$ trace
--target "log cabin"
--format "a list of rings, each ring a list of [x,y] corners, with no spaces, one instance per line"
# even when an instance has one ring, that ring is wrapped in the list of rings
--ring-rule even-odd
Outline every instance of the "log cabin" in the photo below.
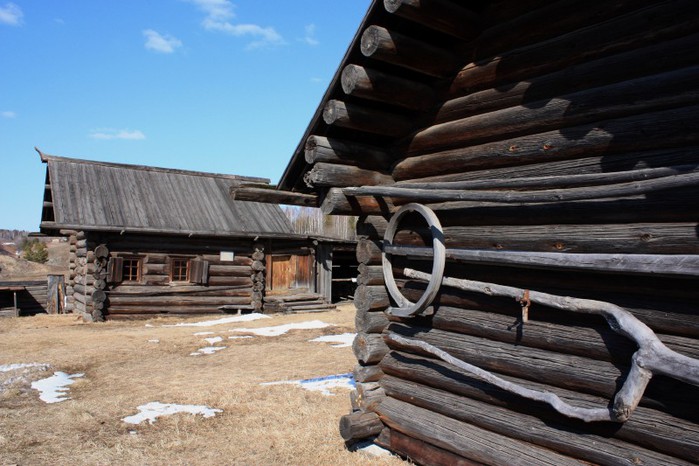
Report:
[[[421,465],[496,464],[695,464],[699,459],[699,125],[699,3],[691,0],[619,0],[599,2],[572,0],[373,0],[284,173],[275,196],[299,204],[315,203],[328,213],[357,215],[359,286],[355,297],[357,336],[353,346],[357,360],[350,412],[340,420],[340,434],[349,444],[367,438]]]
[[[287,218],[278,205],[232,200],[230,187],[248,183],[269,183],[267,179],[91,161],[47,155],[37,150],[47,167],[40,231],[47,235],[68,237],[70,244],[70,273],[66,286],[66,312],[74,312],[91,321],[159,315],[186,315],[249,311],[331,310],[333,253],[353,244],[349,242],[295,233]]]

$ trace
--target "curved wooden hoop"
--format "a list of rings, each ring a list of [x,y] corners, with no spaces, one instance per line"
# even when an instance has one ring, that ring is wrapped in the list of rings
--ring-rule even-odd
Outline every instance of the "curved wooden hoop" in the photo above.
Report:
[[[421,215],[427,222],[433,238],[433,264],[431,276],[425,291],[419,300],[414,304],[401,294],[395,281],[389,254],[382,252],[382,266],[385,282],[389,293],[396,303],[398,307],[388,307],[387,313],[401,317],[409,317],[414,316],[422,312],[432,303],[440,289],[446,261],[446,251],[441,223],[434,212],[423,204],[411,203],[400,208],[393,216],[384,235],[384,246],[392,245],[400,220],[408,213],[415,212]]]

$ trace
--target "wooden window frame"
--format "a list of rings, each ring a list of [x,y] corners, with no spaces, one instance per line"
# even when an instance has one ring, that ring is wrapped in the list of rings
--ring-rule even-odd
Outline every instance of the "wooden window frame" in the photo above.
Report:
[[[143,266],[144,258],[140,256],[127,256],[120,258],[123,260],[122,271],[122,282],[129,283],[140,283],[142,280]],[[131,273],[132,268],[131,264],[135,261],[136,263],[136,277],[134,280]]]
[[[191,259],[184,257],[171,257],[170,260],[169,274],[170,282],[181,283],[190,283],[191,265]],[[176,279],[176,269],[178,269],[178,264],[182,263],[184,261],[185,276],[184,278],[178,277]]]

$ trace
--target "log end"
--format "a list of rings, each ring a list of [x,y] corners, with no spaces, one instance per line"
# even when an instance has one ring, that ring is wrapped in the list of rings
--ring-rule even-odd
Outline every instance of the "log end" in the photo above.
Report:
[[[362,67],[352,64],[348,64],[343,70],[341,76],[341,85],[345,94],[352,95],[357,87],[358,82],[362,80],[365,82],[370,82],[366,71]]]
[[[381,42],[380,38],[381,34],[380,33],[382,28],[372,25],[367,28],[362,35],[360,45],[360,49],[363,55],[367,57],[370,57],[375,54],[378,50]]]
[[[391,13],[395,13],[403,4],[403,0],[384,0],[384,7],[387,12]]]
[[[338,105],[339,101],[335,100],[331,100],[326,103],[324,108],[322,116],[325,123],[329,125],[333,124],[339,117],[338,110]]]

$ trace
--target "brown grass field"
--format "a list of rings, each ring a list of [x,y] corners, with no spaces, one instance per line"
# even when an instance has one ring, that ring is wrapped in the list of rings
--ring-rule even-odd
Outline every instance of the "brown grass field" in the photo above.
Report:
[[[15,363],[49,363],[49,372],[32,372],[26,380],[4,385],[8,373],[0,373],[0,465],[168,465],[231,464],[269,465],[274,464],[314,465],[406,465],[396,457],[378,458],[346,450],[338,431],[338,419],[350,409],[347,389],[337,389],[334,397],[290,385],[259,386],[263,382],[300,379],[351,372],[355,361],[351,348],[333,348],[328,343],[309,342],[313,337],[353,332],[353,306],[345,306],[338,311],[313,314],[278,315],[268,319],[206,327],[162,327],[185,319],[168,318],[99,324],[84,324],[72,315],[0,319],[0,365]],[[213,418],[184,414],[158,418],[154,424],[127,425],[120,419],[137,413],[137,406],[153,401],[200,405],[224,410]],[[86,374],[70,386],[70,400],[51,404],[43,403],[29,382],[49,376],[55,371]],[[269,326],[318,319],[335,326],[313,330],[294,330],[277,337],[228,340],[229,329]],[[212,355],[190,356],[191,352],[208,344],[193,333],[209,330],[222,337],[227,348]],[[201,317],[190,321],[204,320],[217,317]]]

